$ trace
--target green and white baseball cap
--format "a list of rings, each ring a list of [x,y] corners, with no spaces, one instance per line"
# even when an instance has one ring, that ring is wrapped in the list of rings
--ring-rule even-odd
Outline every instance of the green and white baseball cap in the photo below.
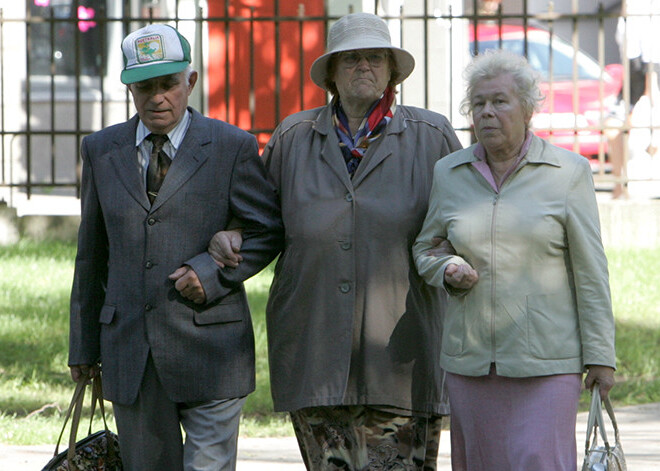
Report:
[[[175,28],[165,24],[151,24],[129,34],[122,42],[122,48],[124,63],[124,68],[120,75],[122,83],[129,84],[165,75],[177,73],[185,69],[191,63],[190,44]]]

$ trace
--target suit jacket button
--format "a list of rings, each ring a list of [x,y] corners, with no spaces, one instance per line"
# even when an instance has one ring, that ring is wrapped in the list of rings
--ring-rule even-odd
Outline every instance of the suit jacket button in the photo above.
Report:
[[[144,307],[145,311],[149,311],[152,310],[153,307],[150,304],[146,304]]]
[[[345,293],[344,294],[349,292],[351,288],[349,283],[341,283],[339,287],[341,293]]]
[[[145,266],[148,270],[149,269],[153,267],[153,263],[151,261],[147,261],[145,264]]]
[[[147,222],[148,224],[148,225],[152,226],[156,223],[156,219],[152,217],[150,217]]]

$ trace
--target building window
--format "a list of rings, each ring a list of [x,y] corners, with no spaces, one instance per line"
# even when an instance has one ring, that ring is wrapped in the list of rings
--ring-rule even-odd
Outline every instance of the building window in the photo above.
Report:
[[[101,19],[105,14],[105,0],[28,0],[30,18],[40,20],[31,22],[29,29],[30,46],[29,54],[31,75],[58,75],[73,76],[77,74],[77,66],[78,60],[81,75],[100,75],[102,71],[102,46],[104,42],[101,36],[102,26]]]

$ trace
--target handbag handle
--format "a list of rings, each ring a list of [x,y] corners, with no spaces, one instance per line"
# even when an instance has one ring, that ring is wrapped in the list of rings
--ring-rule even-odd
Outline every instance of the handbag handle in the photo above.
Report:
[[[69,446],[67,452],[67,459],[70,464],[75,454],[76,440],[82,413],[85,392],[88,382],[88,378],[81,378],[76,385],[71,402],[67,411],[62,429],[58,438],[55,451],[55,457],[59,452],[59,447],[68,421],[71,417],[71,426],[69,436]],[[99,374],[92,379],[92,400],[90,422],[88,435],[91,435],[93,418],[95,413],[96,403],[98,402],[102,415],[105,431],[109,434],[105,412],[102,390],[102,384],[101,375]],[[115,453],[113,447],[108,446],[108,450],[111,455]]]
[[[92,424],[95,412],[96,404],[98,403],[101,413],[104,425],[104,429],[106,433],[107,447],[108,454],[114,461],[116,452],[114,447],[110,443],[110,432],[107,423],[105,412],[104,402],[102,388],[102,378],[100,373],[93,378],[92,385],[92,399],[90,421],[88,432],[88,436],[92,434]],[[73,456],[75,449],[75,440],[72,447],[71,442],[67,453]]]
[[[71,417],[74,410],[75,409],[78,413],[74,415],[71,426],[71,431],[75,437],[77,433],[80,417],[80,412],[78,412],[82,407],[82,403],[84,398],[84,394],[86,385],[86,380],[81,380],[77,382],[70,404],[66,413],[63,425],[57,441],[54,456],[58,455],[60,443],[68,422]],[[75,419],[77,414],[77,420]]]
[[[92,397],[91,414],[89,427],[88,431],[88,435],[91,435],[92,431],[92,426],[93,418],[95,413],[95,409],[97,402],[102,416],[105,431],[109,433],[106,417],[104,403],[102,388],[102,379],[99,373],[93,380],[92,385]]]
[[[587,433],[585,447],[585,455],[589,453],[592,433],[594,434],[593,439],[593,445],[595,448],[597,441],[597,437],[599,432],[608,454],[612,448],[607,438],[602,411],[602,403],[605,405],[605,408],[612,423],[615,435],[615,443],[619,443],[619,432],[612,405],[609,396],[601,402],[599,390],[599,385],[596,383],[593,388],[590,408],[587,423]]]
[[[615,443],[620,443],[620,436],[619,431],[612,404],[608,396],[604,402],[605,408],[612,423],[615,435]]]

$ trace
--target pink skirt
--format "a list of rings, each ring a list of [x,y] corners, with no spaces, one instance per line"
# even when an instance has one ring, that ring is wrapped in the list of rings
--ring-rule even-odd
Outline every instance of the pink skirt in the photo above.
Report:
[[[519,471],[577,471],[577,455],[575,433],[577,412],[581,385],[581,374],[570,374],[523,378],[513,378],[498,376],[492,366],[489,376],[471,377],[447,373],[447,383],[451,408],[451,455],[453,471],[489,471],[496,470]]]

